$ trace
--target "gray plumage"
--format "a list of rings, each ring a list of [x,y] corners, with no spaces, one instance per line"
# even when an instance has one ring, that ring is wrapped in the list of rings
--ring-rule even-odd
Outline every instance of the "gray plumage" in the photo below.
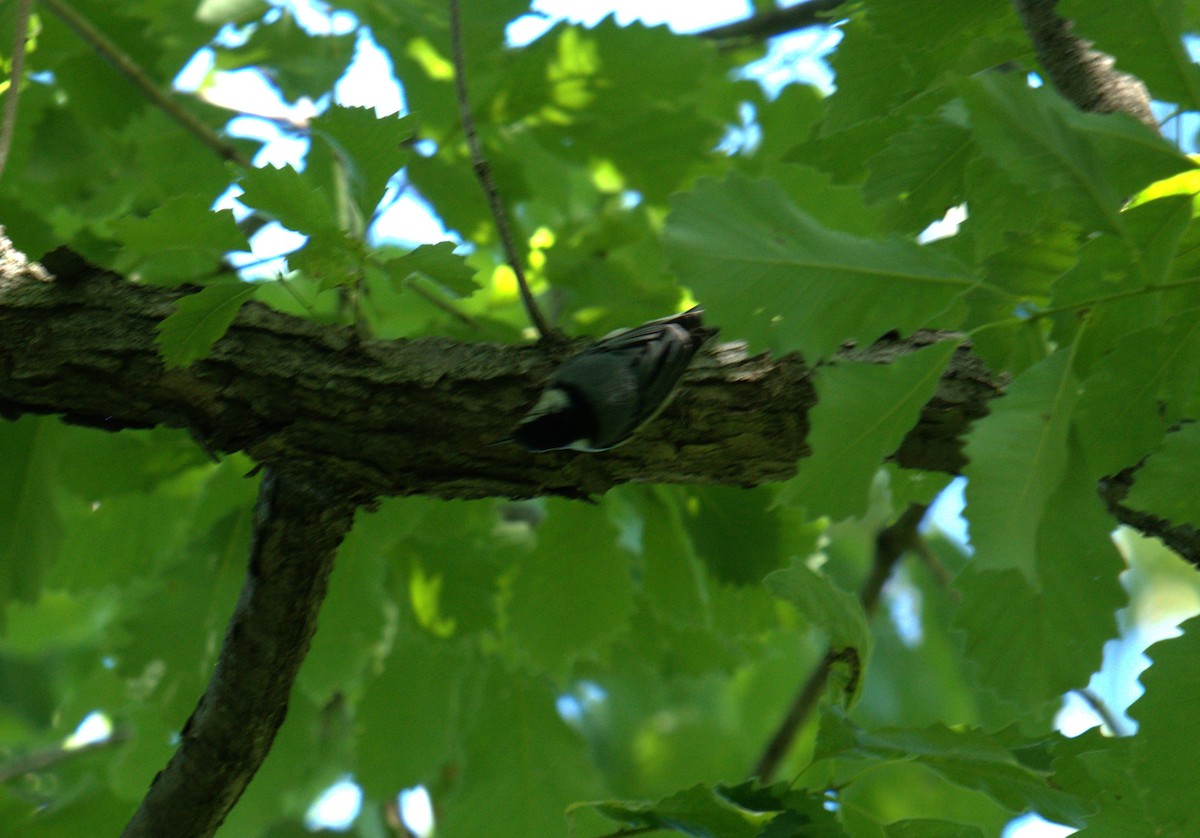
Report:
[[[656,416],[669,402],[679,380],[701,345],[713,333],[702,325],[702,309],[696,307],[684,313],[648,322],[636,328],[614,331],[563,363],[552,375],[539,400],[518,425],[510,439],[533,452],[569,448],[584,451],[604,451],[622,444],[643,424]]]

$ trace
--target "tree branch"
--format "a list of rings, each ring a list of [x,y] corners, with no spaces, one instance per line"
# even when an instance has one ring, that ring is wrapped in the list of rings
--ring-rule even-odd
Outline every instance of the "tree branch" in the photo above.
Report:
[[[776,731],[768,742],[752,773],[764,785],[769,784],[796,737],[817,707],[824,692],[826,683],[834,665],[845,659],[847,650],[830,647],[818,665],[802,685]],[[919,539],[917,528],[928,507],[922,504],[910,504],[894,523],[880,531],[876,538],[876,549],[871,572],[860,591],[859,598],[865,612],[870,616],[877,606],[884,585],[902,556],[910,549],[915,549]]]
[[[724,42],[733,41],[759,41],[778,35],[816,25],[826,24],[830,21],[832,12],[845,4],[846,0],[811,0],[785,8],[779,8],[738,21],[694,33],[700,37]]]
[[[250,169],[251,164],[233,145],[224,140],[171,97],[164,93],[136,62],[71,6],[62,0],[40,0],[41,4],[51,11],[131,82],[151,102],[224,159]]]
[[[19,99],[23,80],[26,46],[29,36],[28,27],[32,0],[20,0],[15,8],[14,37],[11,55],[11,69],[8,89],[4,99],[3,113],[0,117],[0,178],[3,177],[14,133]]]
[[[440,338],[405,341],[361,341],[348,329],[327,327],[252,304],[245,306],[209,357],[183,369],[164,370],[155,344],[157,327],[184,293],[129,282],[60,257],[46,260],[58,281],[44,282],[0,265],[0,416],[62,413],[68,421],[111,430],[162,425],[187,429],[214,452],[245,451],[258,462],[307,461],[367,495],[424,494],[449,498],[560,496],[585,498],[632,480],[750,486],[789,478],[807,449],[807,411],[815,401],[810,371],[800,358],[748,357],[738,344],[709,349],[687,375],[688,384],[660,418],[619,449],[598,456],[567,452],[533,455],[515,446],[489,444],[509,431],[536,398],[546,378],[580,343],[529,346],[466,344]],[[998,391],[977,359],[961,349],[920,424],[896,455],[903,465],[955,470],[963,464],[959,437]],[[880,363],[939,339],[934,332],[885,343],[846,355],[848,360]]]
[[[523,303],[531,322],[543,340],[553,337],[554,333],[545,319],[530,290],[504,206],[492,177],[490,167],[484,155],[474,121],[467,92],[465,62],[462,45],[458,0],[449,0],[449,26],[455,73],[455,88],[461,123],[472,162],[472,168],[484,193],[508,262],[515,275]]]
[[[365,497],[418,494],[447,498],[562,496],[583,499],[630,481],[751,486],[790,478],[807,450],[808,411],[816,402],[811,369],[798,357],[747,356],[739,343],[708,348],[684,378],[687,385],[662,415],[619,449],[598,455],[561,452],[532,455],[515,446],[492,445],[524,415],[555,367],[587,342],[523,345],[462,344],[442,337],[408,341],[363,341],[349,329],[322,326],[250,302],[208,357],[182,369],[164,370],[156,347],[157,327],[187,291],[135,284],[89,266],[65,251],[46,258],[56,282],[37,264],[28,262],[0,235],[0,417],[58,413],[71,422],[113,431],[162,425],[188,429],[209,452],[243,451],[260,463],[299,461],[312,464]],[[966,344],[956,351],[931,401],[891,459],[906,467],[956,474],[966,462],[961,450],[966,430],[1003,390]],[[1111,501],[1108,483],[1101,487],[1114,517],[1149,536],[1163,538],[1187,560],[1200,566],[1200,542],[1195,533]],[[839,352],[836,362],[887,363],[946,337],[930,331]]]
[[[1097,113],[1125,113],[1158,130],[1158,124],[1150,108],[1150,96],[1144,84],[1135,77],[1115,70],[1113,57],[1093,49],[1090,42],[1074,34],[1072,23],[1059,17],[1055,9],[1058,0],[1012,0],[1048,78],[1062,95],[1082,110]]]
[[[182,731],[180,745],[165,769],[157,775],[141,805],[123,832],[124,838],[212,836],[264,760],[286,715],[291,687],[309,647],[337,549],[353,521],[356,491],[329,480],[329,475],[309,467],[289,464],[266,467],[255,512],[255,530],[246,578],[208,687]]]

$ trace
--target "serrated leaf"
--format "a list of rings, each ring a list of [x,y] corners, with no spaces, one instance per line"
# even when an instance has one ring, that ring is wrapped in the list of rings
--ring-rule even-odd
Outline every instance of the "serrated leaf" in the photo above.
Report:
[[[232,323],[242,305],[254,295],[258,286],[252,283],[235,282],[211,285],[179,299],[176,311],[159,323],[157,340],[165,365],[169,368],[187,365],[208,355],[216,341],[222,337]]]
[[[265,217],[275,220],[288,229],[305,234],[320,232],[338,233],[335,211],[326,196],[310,177],[289,166],[281,168],[266,167],[246,170],[238,182],[244,192],[238,199]]]
[[[816,573],[800,563],[789,568],[777,571],[767,576],[764,582],[770,591],[796,608],[812,626],[820,629],[827,635],[829,644],[833,650],[852,649],[857,652],[860,668],[865,670],[871,647],[871,636],[864,610],[857,596],[840,589],[828,577]]]
[[[558,674],[575,659],[594,653],[626,623],[633,606],[633,591],[629,569],[630,556],[618,546],[615,531],[598,508],[558,502],[549,505],[547,518],[537,531],[537,549],[521,563],[519,573],[513,582],[507,612],[507,624],[517,651],[540,669]],[[588,550],[578,550],[580,544],[588,544]]]
[[[781,498],[790,504],[804,506],[812,516],[827,515],[837,521],[865,511],[871,484],[884,459],[898,448],[905,435],[916,425],[922,409],[936,392],[942,372],[958,344],[954,341],[945,341],[879,365],[846,363],[821,368],[816,378],[817,406],[810,414],[811,429],[807,439],[813,455],[801,461],[797,477],[787,483]]]
[[[1200,528],[1200,494],[1197,490],[1200,473],[1200,424],[1188,423],[1178,430],[1166,436],[1160,449],[1148,458],[1144,466],[1136,472],[1134,485],[1126,500],[1127,505],[1168,521],[1174,526],[1187,525]]]
[[[211,211],[212,196],[184,195],[169,199],[144,218],[123,218],[113,222],[114,232],[123,249],[115,266],[143,282],[175,286],[195,277],[211,275],[220,265],[225,254],[231,251],[248,251],[250,247],[245,236],[237,226],[231,210]]]
[[[372,254],[375,260],[387,273],[394,284],[402,283],[414,274],[420,274],[460,296],[468,296],[479,286],[475,279],[476,269],[468,264],[466,256],[455,254],[456,244],[447,241],[434,244],[421,245],[406,253],[397,254],[394,248],[378,249]]]
[[[1067,441],[1078,393],[1069,348],[1061,350],[1025,372],[1012,383],[1003,397],[991,403],[991,413],[973,427],[966,446],[967,510],[972,545],[977,552],[972,563],[980,569],[1018,569],[1036,591],[1042,586],[1037,571],[1037,528],[1044,516],[1046,503],[1062,481],[1067,465]]]
[[[752,344],[780,350],[800,349],[809,359],[829,355],[846,340],[869,342],[894,328],[909,333],[929,323],[976,283],[969,271],[948,258],[907,241],[869,239],[827,229],[794,205],[778,185],[734,175],[721,182],[705,181],[690,192],[675,197],[665,232],[667,250],[680,278],[704,304],[710,320],[726,329],[726,335],[747,338]]]
[[[1181,625],[1182,636],[1157,642],[1146,650],[1153,664],[1140,678],[1146,692],[1129,708],[1129,713],[1139,724],[1134,744],[1135,761],[1133,767],[1138,789],[1156,831],[1164,835],[1192,835],[1200,831],[1200,802],[1191,791],[1200,781],[1197,763],[1188,757],[1189,751],[1179,744],[1200,741],[1200,718],[1194,711],[1194,698],[1200,690],[1200,618],[1194,617]]]
[[[113,222],[114,232],[125,249],[143,258],[161,257],[165,254],[184,254],[200,258],[210,271],[218,264],[220,258],[228,251],[249,250],[249,244],[238,226],[231,210],[212,211],[213,197],[204,195],[181,195],[170,198],[143,218],[128,218]],[[176,279],[181,283],[188,276],[181,276]]]
[[[627,828],[664,829],[682,833],[697,838],[756,838],[763,827],[771,818],[760,813],[751,812],[733,804],[707,785],[697,785],[653,803],[607,802],[596,802],[571,806],[572,811],[584,806],[593,807],[612,820],[622,823]]]
[[[1075,451],[1060,487],[1047,500],[1037,525],[1025,520],[1018,525],[1034,532],[1036,588],[1016,569],[992,570],[980,564],[978,554],[956,577],[954,584],[963,597],[955,624],[965,631],[964,655],[975,666],[975,679],[1026,714],[1037,713],[1049,702],[1058,700],[1067,690],[1083,688],[1101,663],[1104,644],[1116,634],[1115,612],[1128,601],[1117,577],[1125,566],[1109,535],[1114,525]]]
[[[974,149],[970,133],[959,126],[947,122],[931,120],[917,123],[906,131],[893,136],[885,149],[868,161],[869,174],[863,186],[864,197],[869,202],[894,201],[897,206],[896,214],[901,221],[903,229],[917,231],[932,221],[942,217],[947,209],[963,200],[965,173]]]
[[[960,81],[960,94],[968,110],[975,139],[986,153],[1010,176],[1023,186],[1035,192],[1053,191],[1076,219],[1093,227],[1116,232],[1123,229],[1119,209],[1125,197],[1107,180],[1105,169],[1087,139],[1070,125],[1063,111],[1072,107],[1047,88],[1031,89],[1020,75],[987,74],[983,77]]]
[[[838,748],[822,750],[823,757],[867,757],[872,760],[916,762],[939,774],[955,785],[979,791],[991,797],[1010,811],[1023,812],[1032,809],[1060,823],[1081,825],[1090,808],[1089,802],[1057,789],[1052,782],[1048,772],[1024,763],[1020,758],[1021,750],[1006,746],[1000,736],[989,736],[976,729],[952,730],[940,724],[919,730],[890,728],[866,729],[849,726],[849,738],[843,738]],[[1018,744],[1023,747],[1035,744],[1019,740]]]
[[[383,197],[388,181],[406,164],[408,154],[403,144],[413,136],[416,120],[411,116],[378,116],[372,108],[333,107],[312,120],[311,129],[313,137],[321,140],[348,182],[361,218],[370,218]],[[310,153],[308,165],[315,170],[328,166],[315,151]]]
[[[1125,336],[1096,364],[1090,377],[1084,381],[1075,423],[1089,471],[1096,478],[1112,474],[1136,463],[1159,445],[1170,423],[1185,413],[1198,381],[1197,359],[1200,355],[1200,311],[1192,311]]]

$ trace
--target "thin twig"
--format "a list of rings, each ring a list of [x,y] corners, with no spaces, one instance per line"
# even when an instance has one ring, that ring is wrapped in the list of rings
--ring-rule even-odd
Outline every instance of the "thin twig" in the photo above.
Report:
[[[852,649],[835,649],[830,647],[820,662],[803,684],[755,766],[753,773],[763,784],[769,783],[798,734],[817,706],[834,665],[851,657],[857,658]],[[878,604],[883,587],[897,563],[906,551],[912,548],[918,539],[917,528],[928,507],[922,504],[910,504],[897,521],[880,532],[876,539],[875,556],[870,576],[864,583],[859,595],[861,604],[868,615],[872,614]]]
[[[1114,736],[1120,737],[1128,735],[1123,724],[1119,721],[1118,717],[1102,698],[1089,688],[1076,689],[1075,691],[1100,718],[1102,722]]]
[[[776,9],[727,24],[696,32],[696,36],[721,42],[740,41],[763,41],[771,37],[816,25],[831,23],[830,14],[844,4],[847,0],[810,0],[789,7]]]
[[[0,766],[0,785],[16,778],[49,769],[61,763],[123,743],[131,738],[131,731],[125,728],[119,728],[111,733],[104,739],[91,742],[72,748],[58,746],[21,755]]]
[[[471,329],[476,330],[481,328],[478,321],[466,314],[460,311],[451,304],[417,282],[409,280],[404,286],[432,305],[453,317]]]
[[[86,42],[125,76],[155,105],[224,159],[248,168],[252,165],[233,145],[222,139],[213,131],[161,90],[155,83],[128,55],[63,0],[39,0],[43,5],[49,9]]]
[[[2,179],[15,130],[18,102],[20,94],[31,7],[32,0],[19,0],[16,11],[15,30],[12,52],[10,80],[0,124],[0,177]]]
[[[455,70],[455,85],[461,123],[472,161],[472,167],[485,195],[505,252],[506,258],[516,277],[523,303],[532,323],[542,339],[549,339],[553,334],[530,291],[503,204],[491,175],[491,171],[483,152],[470,107],[466,84],[465,63],[462,46],[459,10],[457,0],[449,0],[449,22],[453,61]]]

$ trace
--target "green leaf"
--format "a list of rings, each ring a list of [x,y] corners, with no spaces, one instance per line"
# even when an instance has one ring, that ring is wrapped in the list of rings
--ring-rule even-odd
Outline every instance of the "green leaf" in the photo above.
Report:
[[[595,797],[601,785],[582,739],[569,729],[555,711],[555,693],[544,684],[517,673],[502,673],[494,666],[482,690],[484,700],[477,721],[467,735],[462,750],[463,773],[454,790],[441,801],[438,810],[438,833],[448,838],[478,836],[521,838],[564,834],[566,808],[574,801]]]
[[[1200,375],[1196,360],[1200,355],[1200,310],[1195,310],[1125,336],[1093,369],[1092,375],[1085,380],[1075,420],[1077,430],[1090,473],[1097,478],[1114,473],[1137,462],[1158,447],[1169,425],[1189,410]]]
[[[214,345],[225,333],[233,321],[242,305],[252,297],[259,287],[252,283],[234,282],[211,285],[179,299],[176,311],[159,324],[157,341],[165,364],[168,368],[187,365],[208,355]]]
[[[653,608],[664,620],[679,625],[701,626],[711,623],[710,585],[704,566],[693,547],[678,500],[681,494],[672,487],[631,488],[622,492],[636,505],[634,513],[641,528],[641,587],[648,597]]]
[[[356,745],[356,779],[371,797],[382,799],[395,795],[399,789],[436,781],[442,769],[457,758],[463,730],[469,727],[473,715],[463,701],[463,684],[479,659],[463,653],[453,644],[419,636],[406,634],[400,638],[383,664],[382,674],[367,685],[356,711],[359,727]]]
[[[811,429],[807,440],[814,454],[800,463],[798,476],[787,484],[781,498],[790,504],[804,506],[811,515],[829,515],[834,521],[861,514],[866,509],[872,480],[886,457],[897,449],[905,436],[916,424],[922,410],[937,390],[941,374],[958,344],[954,341],[945,341],[897,358],[886,364],[840,363],[822,368],[816,377],[817,407],[810,414]]]
[[[44,576],[56,557],[62,536],[62,521],[55,502],[54,467],[63,430],[57,418],[25,417],[17,422],[0,424],[0,506],[6,513],[0,516],[0,606],[15,598],[28,602],[36,601]]]
[[[537,549],[520,564],[507,607],[507,624],[517,651],[539,669],[560,673],[570,662],[593,655],[625,625],[633,606],[633,591],[629,571],[630,555],[618,546],[616,534],[600,509],[563,502],[549,503],[547,518],[537,531]],[[585,551],[578,550],[580,544],[590,545]]]
[[[572,806],[569,813],[582,806],[595,808],[607,817],[623,824],[625,828],[665,829],[700,838],[756,838],[770,818],[735,805],[708,786],[697,785],[653,803],[596,802]]]
[[[761,486],[747,489],[718,486],[686,487],[689,534],[697,552],[717,580],[736,585],[757,585],[765,575],[784,566],[795,556],[808,555],[816,551],[825,526],[807,520],[802,510],[791,509],[779,502],[779,493],[775,486]]]
[[[919,122],[905,132],[893,136],[884,150],[868,161],[870,173],[863,187],[864,198],[871,203],[890,201],[896,205],[895,216],[904,231],[918,232],[930,222],[942,217],[951,206],[962,202],[966,169],[974,150],[970,132],[948,122],[927,120]]]
[[[113,229],[124,250],[121,264],[129,264],[137,277],[143,281],[181,284],[190,278],[212,274],[218,267],[224,255],[231,251],[248,251],[250,247],[230,210],[211,211],[214,196],[198,195],[174,196],[142,218],[121,219],[113,223]]]
[[[894,328],[909,333],[929,323],[976,283],[967,270],[947,258],[907,241],[865,239],[825,228],[793,204],[778,186],[768,181],[751,181],[736,175],[721,182],[705,181],[688,193],[675,197],[665,233],[668,252],[681,281],[691,287],[715,323],[723,327],[727,335],[747,338],[752,344],[780,350],[800,349],[809,359],[829,355],[846,340],[869,342]]]
[[[361,218],[370,218],[383,198],[388,181],[407,163],[406,142],[412,138],[415,128],[415,118],[411,116],[378,116],[373,109],[334,106],[312,120],[311,129],[314,139],[319,139],[323,145],[310,151],[306,171],[311,170],[332,179],[335,168],[341,171]]]
[[[1097,228],[1116,232],[1122,229],[1119,210],[1124,197],[1109,183],[1106,172],[1088,141],[1072,128],[1062,111],[1072,107],[1047,88],[1031,89],[1018,74],[989,74],[983,77],[960,82],[960,93],[967,107],[976,139],[984,151],[1010,176],[1024,187],[1035,192],[1053,192],[1075,219]]]
[[[1190,423],[1166,436],[1160,449],[1152,455],[1135,475],[1135,483],[1126,501],[1127,505],[1168,521],[1174,526],[1185,525],[1200,527],[1200,495],[1197,491],[1197,477],[1200,473],[1200,424]]]
[[[857,665],[860,670],[865,670],[870,655],[872,640],[865,613],[858,597],[836,587],[830,579],[811,570],[800,563],[789,568],[771,573],[764,581],[769,590],[776,596],[788,602],[812,625],[826,633],[831,650],[836,651],[850,649],[857,653]]]
[[[333,208],[325,194],[310,177],[289,166],[282,168],[256,168],[243,172],[239,182],[243,192],[239,200],[265,217],[275,220],[287,228],[300,233],[310,234],[320,232],[335,235],[339,229]]]
[[[940,820],[914,818],[897,821],[884,825],[884,835],[888,838],[984,838],[984,833],[979,826]]]
[[[224,47],[216,51],[216,70],[230,70],[257,66],[268,56],[270,63],[269,80],[279,88],[284,99],[291,102],[305,96],[315,99],[328,93],[343,74],[354,55],[356,40],[355,33],[311,35],[290,9],[285,9],[277,18],[261,23],[253,29],[244,44],[233,48]]]
[[[992,570],[976,555],[954,581],[963,598],[956,622],[966,632],[964,653],[974,666],[977,680],[1026,714],[1038,712],[1069,690],[1082,688],[1101,664],[1103,647],[1116,633],[1115,614],[1128,600],[1117,578],[1125,566],[1110,538],[1114,523],[1102,503],[1075,450],[1060,486],[1046,501],[1036,527],[1029,521],[1021,522],[1013,537],[1033,531],[1037,539],[1032,545],[1036,585],[1015,568]]]
[[[980,569],[1019,569],[1034,590],[1042,587],[1037,570],[1037,529],[1044,516],[1046,504],[1062,481],[1067,467],[1067,439],[1079,391],[1072,370],[1070,349],[1063,349],[1025,372],[1011,384],[1003,397],[993,402],[991,413],[973,427],[966,446],[967,510],[972,544],[977,552],[972,564]]]
[[[373,260],[385,270],[394,284],[399,285],[416,273],[422,275],[459,296],[468,296],[479,286],[475,279],[476,269],[467,263],[466,257],[455,253],[457,245],[447,241],[434,244],[421,245],[406,253],[399,253],[393,248],[379,249],[373,252]]]
[[[119,600],[112,590],[102,593],[77,595],[45,590],[35,603],[12,603],[7,607],[7,636],[0,637],[0,651],[31,657],[79,647],[98,647],[102,643],[104,631],[117,616],[120,608]]]
[[[365,673],[377,655],[385,628],[385,613],[393,605],[386,596],[384,554],[352,531],[340,547],[325,599],[321,607],[320,623],[297,679],[297,686],[306,691],[316,704],[325,704],[337,694],[357,694]]]
[[[1018,747],[1010,748],[1004,740],[1015,737],[1000,735],[987,735],[976,729],[952,730],[939,724],[922,730],[885,728],[870,730],[847,725],[850,738],[840,740],[839,747],[821,750],[824,758],[866,757],[872,761],[912,761],[929,768],[955,785],[983,792],[1014,813],[1034,810],[1059,823],[1081,825],[1090,808],[1087,802],[1057,789],[1047,771],[1023,761],[1026,752],[1042,743],[1017,740]]]
[[[1200,688],[1200,618],[1192,618],[1181,625],[1183,636],[1158,642],[1146,651],[1154,663],[1140,678],[1146,692],[1131,707],[1129,713],[1140,725],[1134,743],[1135,761],[1133,767],[1137,785],[1155,829],[1161,834],[1190,835],[1200,830],[1200,803],[1191,791],[1200,780],[1197,764],[1179,744],[1200,741],[1200,718],[1193,711],[1194,698]]]

